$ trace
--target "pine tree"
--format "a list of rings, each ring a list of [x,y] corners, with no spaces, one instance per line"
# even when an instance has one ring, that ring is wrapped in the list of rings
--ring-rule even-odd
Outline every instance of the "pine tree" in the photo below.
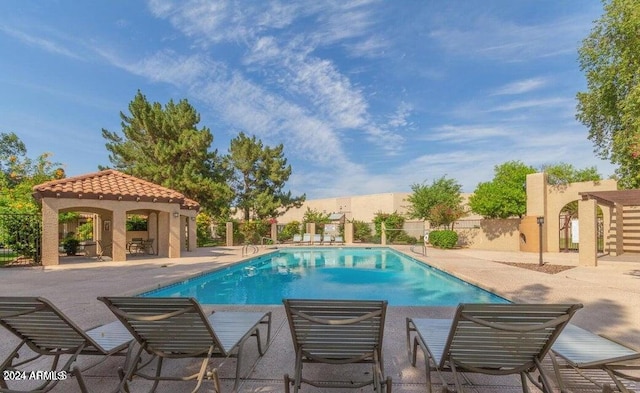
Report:
[[[110,154],[109,159],[114,168],[139,178],[179,191],[189,198],[198,201],[205,210],[216,217],[222,215],[227,211],[232,195],[228,186],[224,183],[221,162],[216,151],[210,151],[214,136],[207,127],[198,128],[200,116],[187,100],[180,100],[177,104],[170,100],[164,107],[159,103],[150,103],[139,90],[128,108],[131,115],[120,113],[123,136],[102,128],[102,135],[107,140],[106,147]]]
[[[283,154],[283,144],[274,147],[264,146],[262,142],[253,135],[250,139],[242,132],[231,141],[228,155],[225,160],[226,168],[231,174],[231,187],[235,194],[235,205],[242,211],[245,220],[254,219],[274,218],[282,214],[292,207],[299,207],[305,199],[305,195],[298,197],[293,197],[291,193],[282,191],[291,173],[291,168]]]

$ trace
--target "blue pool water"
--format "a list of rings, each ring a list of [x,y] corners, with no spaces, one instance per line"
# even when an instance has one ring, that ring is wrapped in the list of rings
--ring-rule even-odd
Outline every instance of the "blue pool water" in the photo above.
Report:
[[[509,303],[505,299],[415,260],[388,248],[330,248],[326,249],[293,248],[280,250],[276,253],[258,257],[243,263],[209,273],[145,293],[139,296],[152,297],[193,297],[203,304],[252,304],[281,305],[283,298],[386,299],[390,305],[454,306],[460,303]]]

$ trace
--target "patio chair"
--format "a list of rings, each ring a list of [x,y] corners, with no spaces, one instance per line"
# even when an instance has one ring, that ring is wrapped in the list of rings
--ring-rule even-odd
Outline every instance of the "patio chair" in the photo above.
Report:
[[[321,244],[322,242],[322,235],[320,234],[314,234],[313,239],[313,244]]]
[[[143,243],[144,239],[142,238],[132,238],[132,240],[126,244],[127,251],[131,254],[135,253],[139,253]]]
[[[549,357],[550,362],[545,362],[544,366],[550,371],[562,392],[618,392],[629,393],[640,387],[640,376],[627,373],[632,370],[640,370],[640,352],[571,324],[568,324],[553,345]]]
[[[339,244],[337,243],[344,244],[344,241],[342,236],[338,235],[334,237],[334,244]]]
[[[293,236],[292,243],[295,244],[300,244],[302,242],[302,238],[300,234],[294,234]]]
[[[62,378],[71,375],[75,376],[82,392],[88,391],[81,373],[101,363],[111,355],[124,354],[134,339],[124,326],[118,321],[84,331],[79,327],[47,299],[39,297],[0,297],[0,324],[21,340],[15,349],[0,364],[0,370],[3,376],[0,380],[0,392],[17,392],[25,385],[16,383],[10,386],[4,377],[6,372],[25,372],[28,377],[32,371],[43,372],[43,367],[49,367],[48,372]],[[28,386],[28,391],[46,392],[54,388],[59,379],[46,377],[38,387]],[[91,355],[104,357],[100,362],[81,368],[77,364],[79,355]],[[51,359],[49,366],[45,366],[45,361],[37,360],[43,357]],[[26,355],[22,348],[26,345],[33,353]],[[65,357],[69,358],[59,367]],[[21,359],[25,355],[28,359]]]
[[[206,373],[211,357],[235,357],[237,361],[233,391],[235,392],[239,384],[243,347],[249,337],[256,337],[259,356],[264,355],[260,334],[260,325],[267,325],[266,345],[269,345],[271,330],[271,312],[215,312],[207,317],[199,304],[194,298],[154,298],[132,297],[99,297],[128,329],[141,347],[133,356],[128,369],[121,371],[120,391],[129,391],[129,381],[135,376],[154,382],[150,392],[154,392],[160,381],[173,380],[183,381],[196,379],[197,382],[193,392],[197,391],[206,377],[212,378],[216,392],[220,393],[220,385],[216,370]],[[200,369],[196,374],[180,377],[162,375],[163,359],[203,358]],[[144,351],[151,355],[150,364],[156,358],[156,368],[155,375],[150,375],[145,372],[145,367],[136,367]]]
[[[97,246],[96,251],[97,261],[103,261],[104,259],[103,260],[104,255],[109,253],[112,249],[112,243],[104,244],[103,244],[101,240],[97,240]]]
[[[378,393],[385,387],[387,393],[391,392],[391,378],[384,379],[382,345],[387,301],[349,300],[335,300],[283,299],[296,354],[295,373],[292,380],[287,373],[284,377],[285,392],[289,393],[290,385],[294,385],[294,393],[298,392],[302,383],[317,387],[328,388],[337,387],[358,388],[373,384]],[[373,365],[372,379],[364,381],[351,380],[343,381],[309,380],[302,376],[303,363],[315,363],[339,365],[342,369],[346,364],[361,363],[369,363]]]
[[[304,233],[303,236],[302,243],[307,243],[309,246],[311,243],[311,233]]]
[[[153,246],[154,240],[153,238],[149,238],[151,239],[143,240],[139,250],[143,253],[151,254],[155,254],[155,251]]]
[[[322,244],[332,244],[333,240],[332,236],[328,234],[324,234],[322,238]]]
[[[448,386],[441,373],[445,371],[452,371],[456,392],[461,393],[463,389],[459,372],[466,372],[499,375],[520,374],[523,392],[529,392],[527,378],[534,384],[545,391],[552,392],[551,383],[540,365],[543,359],[562,330],[576,311],[581,308],[582,304],[459,304],[453,319],[429,319],[407,318],[406,323],[407,348],[412,366],[416,365],[417,350],[419,346],[423,353],[426,371],[427,391],[432,393],[431,371],[436,371],[446,391]],[[542,387],[529,374],[537,369],[540,373]],[[410,339],[414,336],[412,349]]]

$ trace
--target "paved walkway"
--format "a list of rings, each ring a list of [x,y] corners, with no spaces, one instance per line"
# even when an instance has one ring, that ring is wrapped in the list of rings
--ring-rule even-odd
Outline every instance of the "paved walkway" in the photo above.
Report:
[[[467,250],[444,250],[429,249],[426,258],[414,253],[408,247],[397,248],[436,267],[515,301],[530,302],[581,302],[585,307],[576,314],[573,322],[596,333],[604,334],[640,349],[640,257],[602,258],[597,268],[578,267],[576,254],[544,254],[544,262],[577,267],[551,275],[497,263],[502,262],[538,263],[538,254],[515,253]],[[0,269],[0,295],[25,296],[42,296],[48,298],[84,329],[112,321],[113,317],[104,305],[96,300],[97,296],[130,295],[241,260],[239,247],[219,247],[198,250],[180,259],[144,259],[136,257],[124,262],[81,262],[78,258],[54,267]],[[293,372],[294,356],[283,307],[233,307],[215,309],[249,309],[270,310],[274,312],[273,340],[264,358],[257,358],[253,346],[245,347],[247,359],[241,374],[249,375],[240,388],[240,392],[283,392],[282,375]],[[389,307],[384,346],[386,373],[394,379],[393,392],[425,392],[423,365],[415,369],[408,363],[404,339],[404,317],[450,317],[454,310],[448,307]],[[117,385],[117,369],[122,359],[114,358],[89,371],[87,382],[92,392],[109,392]],[[516,377],[489,378],[473,375],[468,377],[473,386],[470,392],[516,392],[521,391]],[[231,390],[234,360],[218,361],[226,393]],[[4,357],[16,342],[12,335],[0,328],[0,356]],[[194,386],[188,382],[160,384],[159,392],[188,392]],[[77,383],[72,379],[60,383],[54,392],[78,392]],[[197,366],[195,361],[185,361],[175,365],[176,369]],[[347,378],[370,370],[349,368]],[[304,385],[302,392],[322,392]],[[201,391],[211,391],[211,385],[206,382]],[[143,384],[132,390],[137,393]],[[342,393],[341,389],[332,389],[336,393]],[[260,254],[271,250],[261,249]]]

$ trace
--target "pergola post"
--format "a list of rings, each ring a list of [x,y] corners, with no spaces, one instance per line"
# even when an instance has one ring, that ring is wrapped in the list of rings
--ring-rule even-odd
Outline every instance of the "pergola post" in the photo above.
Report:
[[[597,266],[597,203],[595,199],[583,199],[578,202],[579,230],[579,266]]]
[[[623,214],[624,206],[619,203],[615,203],[615,242],[614,255],[618,256],[624,254],[624,233],[623,229],[624,227]]]

